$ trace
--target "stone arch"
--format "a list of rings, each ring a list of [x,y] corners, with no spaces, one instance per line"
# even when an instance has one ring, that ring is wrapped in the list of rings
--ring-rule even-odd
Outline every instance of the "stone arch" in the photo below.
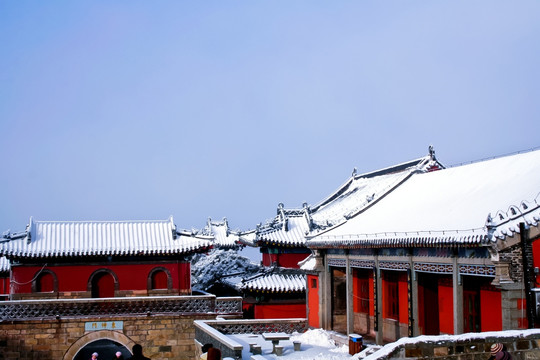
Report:
[[[104,274],[107,274],[112,276],[114,284],[114,292],[116,293],[119,289],[119,283],[117,275],[112,270],[105,268],[100,268],[92,273],[89,278],[87,284],[87,290],[91,295],[92,293],[94,280],[98,277]]]
[[[149,272],[147,280],[147,290],[149,291],[154,290],[152,287],[152,282],[154,274],[158,272],[163,272],[166,274],[167,278],[167,290],[172,290],[172,277],[170,272],[169,269],[159,266],[154,268]]]
[[[84,335],[73,343],[69,348],[64,355],[63,360],[72,360],[76,356],[80,349],[93,342],[99,340],[107,339],[115,341],[121,344],[128,349],[131,349],[135,342],[121,332],[117,331],[107,330],[100,330],[91,332]]]

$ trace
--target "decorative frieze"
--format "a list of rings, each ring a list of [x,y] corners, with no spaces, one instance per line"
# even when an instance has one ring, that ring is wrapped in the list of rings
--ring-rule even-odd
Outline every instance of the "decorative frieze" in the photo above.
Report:
[[[329,258],[328,260],[328,264],[329,266],[338,267],[346,267],[346,260],[344,259],[333,258]]]
[[[351,259],[350,262],[350,266],[356,268],[372,269],[375,265],[375,261],[371,260],[365,260]]]
[[[414,271],[420,272],[437,273],[445,273],[443,274],[453,273],[453,265],[451,264],[428,263],[414,263]]]
[[[394,270],[405,271],[409,269],[410,269],[410,264],[407,262],[387,261],[380,261],[379,264],[379,268],[385,270]]]
[[[459,274],[469,275],[488,276],[495,276],[496,274],[495,266],[475,265],[459,265]]]

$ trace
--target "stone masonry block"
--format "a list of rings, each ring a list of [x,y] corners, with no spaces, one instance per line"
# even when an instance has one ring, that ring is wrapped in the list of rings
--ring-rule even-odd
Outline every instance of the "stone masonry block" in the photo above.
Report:
[[[434,356],[448,356],[449,354],[449,348],[447,347],[437,347],[433,349],[433,352]]]
[[[405,351],[405,357],[410,358],[424,357],[423,356],[422,349],[418,348],[406,348]]]
[[[530,349],[530,341],[524,340],[522,341],[517,341],[515,345],[517,351],[518,350],[526,350]]]

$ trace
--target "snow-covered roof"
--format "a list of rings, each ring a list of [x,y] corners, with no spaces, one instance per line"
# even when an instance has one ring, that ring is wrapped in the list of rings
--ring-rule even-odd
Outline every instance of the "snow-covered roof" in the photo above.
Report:
[[[240,233],[237,231],[231,231],[229,227],[227,219],[225,218],[221,221],[212,221],[209,217],[204,233],[214,237],[214,245],[223,248],[229,248],[238,246],[240,243]]]
[[[249,279],[244,280],[240,287],[243,290],[261,291],[285,293],[286,292],[303,292],[306,288],[306,276],[298,272],[290,272],[286,273],[280,272],[272,272],[268,273],[262,273]]]
[[[246,231],[239,233],[239,240],[242,244],[250,246],[256,246],[256,241],[257,235],[256,230],[249,230],[251,231]]]
[[[299,261],[300,268],[301,270],[308,271],[314,270],[316,269],[317,261],[316,257],[312,254],[311,253],[308,257],[300,262]]]
[[[305,203],[301,209],[285,209],[282,204],[278,204],[277,216],[263,226],[258,227],[255,242],[259,244],[264,243],[285,246],[306,246],[306,235],[310,233],[317,233],[327,228],[344,222],[373,204],[406,180],[414,173],[431,171],[445,168],[436,160],[432,146],[427,156],[375,171],[359,175],[354,171],[349,179],[335,191],[315,206],[310,207]]]
[[[277,244],[291,246],[305,246],[305,235],[310,231],[310,221],[308,209],[302,210],[288,210],[284,209],[282,204],[279,204],[278,209],[278,215],[273,223],[268,224],[264,227],[257,229],[256,241],[260,243],[269,243],[273,245]]]
[[[501,238],[519,231],[519,222],[525,221],[530,226],[537,226],[540,219],[539,203],[540,183],[540,150],[533,151],[426,173],[414,173],[409,180],[389,193],[374,206],[339,225],[308,238],[309,247],[415,246],[439,246],[445,244],[477,245],[491,241],[486,221],[491,213],[489,225],[493,227],[495,237]]]
[[[430,147],[430,154],[424,157],[375,171],[357,175],[354,171],[351,177],[337,190],[318,204],[312,207],[311,217],[312,216],[315,231],[324,229],[341,223],[352,217],[384,196],[398,186],[416,172],[425,172],[437,170],[445,167],[437,161],[432,147]]]
[[[164,255],[183,254],[195,252],[212,246],[211,237],[197,236],[190,233],[177,231],[172,217],[166,220],[118,221],[35,221],[31,218],[24,237],[13,238],[0,244],[0,255],[23,258],[48,257],[103,256],[116,255]]]
[[[0,258],[0,273],[10,272],[10,264],[7,258],[3,256],[1,257]]]

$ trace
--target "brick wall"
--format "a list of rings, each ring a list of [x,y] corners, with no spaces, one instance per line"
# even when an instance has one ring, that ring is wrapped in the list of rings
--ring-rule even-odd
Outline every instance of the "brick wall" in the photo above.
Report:
[[[152,359],[177,359],[182,360],[193,359],[196,351],[194,342],[195,332],[193,321],[214,318],[208,315],[172,316],[151,315],[153,316],[123,317],[46,320],[16,321],[0,323],[0,359],[17,359],[24,360],[37,359],[50,360],[67,359],[72,360],[73,356],[84,346],[96,340],[107,338],[120,343],[130,350],[134,343],[139,343],[143,346],[144,354]],[[85,322],[100,322],[113,321],[123,321],[123,330],[109,330],[85,331]]]
[[[510,263],[510,272],[509,274],[513,281],[518,282],[523,282],[522,254],[521,248],[519,244],[517,244],[502,250],[499,254],[501,261],[505,261]]]

